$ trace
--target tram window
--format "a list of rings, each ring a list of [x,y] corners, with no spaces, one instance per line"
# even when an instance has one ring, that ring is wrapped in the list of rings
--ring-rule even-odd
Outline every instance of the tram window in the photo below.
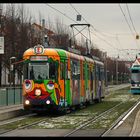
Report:
[[[68,79],[68,65],[66,60],[65,63],[61,62],[60,65],[60,79]]]
[[[99,65],[96,67],[96,76],[97,80],[101,80],[102,76],[101,78],[101,69]]]
[[[68,78],[68,64],[66,60],[65,65],[65,72],[66,76],[65,76],[67,80]]]
[[[71,62],[71,67],[72,79],[80,79],[80,63],[78,61],[74,60],[72,61]]]
[[[94,80],[94,77],[95,71],[93,67],[92,72],[92,80]]]
[[[36,78],[34,76],[33,66],[31,66],[30,74],[30,78],[32,79]]]
[[[90,74],[89,76],[90,69],[89,71],[89,66],[87,64],[87,76],[89,81],[90,79]]]
[[[24,79],[28,79],[28,63],[25,63],[23,67],[23,73]]]
[[[42,80],[42,78],[39,73],[38,78],[38,79]]]
[[[135,65],[132,67],[140,67],[140,65]]]
[[[139,73],[140,71],[138,70],[132,70],[132,73]]]
[[[91,70],[90,75],[90,80],[94,80],[93,70],[92,72]]]
[[[104,80],[104,70],[105,69],[101,68],[101,80]]]
[[[29,63],[29,71],[28,78],[33,80],[36,79],[36,80],[47,79],[49,78],[49,64],[45,62],[46,63]]]
[[[50,62],[49,65],[49,78],[52,78],[53,79],[57,77],[56,70],[56,66],[54,62]]]

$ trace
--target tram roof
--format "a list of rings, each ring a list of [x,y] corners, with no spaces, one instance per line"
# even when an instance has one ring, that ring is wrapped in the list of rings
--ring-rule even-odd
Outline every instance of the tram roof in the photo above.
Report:
[[[73,53],[62,49],[56,48],[44,48],[44,49],[43,53],[39,54],[37,54],[34,52],[34,48],[29,48],[29,49],[25,51],[23,55],[23,59],[29,59],[31,55],[32,56],[37,55],[42,55],[40,56],[45,55],[43,56],[47,55],[52,56],[50,55],[63,58],[68,58],[69,57],[80,60],[84,60],[84,56],[76,54]]]
[[[70,52],[66,50],[58,48],[44,48],[42,45],[43,49],[43,52],[39,54],[35,53],[35,48],[30,48],[24,52],[23,57],[23,59],[30,59],[30,56],[41,55],[39,56],[44,56],[48,55],[50,56],[54,56],[67,59],[67,58],[71,57],[70,58],[81,60],[83,61],[86,60],[88,62],[94,63],[94,62],[100,65],[102,65],[104,64],[100,61],[95,60],[94,58],[90,58],[86,56],[83,56],[79,54],[76,54],[72,52]]]

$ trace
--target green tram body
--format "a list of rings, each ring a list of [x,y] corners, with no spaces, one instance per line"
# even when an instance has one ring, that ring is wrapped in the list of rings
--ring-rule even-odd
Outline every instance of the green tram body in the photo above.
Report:
[[[131,74],[131,88],[130,92],[133,94],[140,94],[140,65],[134,65],[134,66],[130,68]]]
[[[37,47],[31,48],[24,52],[23,56],[24,62],[24,72],[23,93],[24,100],[23,101],[24,109],[32,110],[36,112],[38,111],[61,110],[70,109],[77,106],[81,105],[85,105],[92,102],[100,102],[103,97],[104,99],[105,89],[104,68],[104,64],[100,61],[91,59],[91,58],[72,53],[65,50],[53,48],[43,48],[43,46],[39,45]],[[43,78],[37,78],[38,74],[39,72]]]

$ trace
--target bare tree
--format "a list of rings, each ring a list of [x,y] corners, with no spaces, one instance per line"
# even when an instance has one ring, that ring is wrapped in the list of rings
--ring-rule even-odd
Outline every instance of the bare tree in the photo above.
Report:
[[[53,37],[54,41],[55,39],[56,45],[56,46],[63,49],[67,49],[67,48],[69,45],[69,40],[71,35],[69,30],[67,26],[63,24],[62,20],[61,22],[59,18],[56,18],[55,23],[54,29],[55,33],[55,35]]]

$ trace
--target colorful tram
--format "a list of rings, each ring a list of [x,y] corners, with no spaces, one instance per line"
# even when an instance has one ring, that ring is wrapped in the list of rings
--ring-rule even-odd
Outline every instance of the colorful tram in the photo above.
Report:
[[[101,61],[97,60],[92,60],[94,59],[88,57],[79,55],[62,49],[50,48],[45,48],[41,45],[36,45],[36,46],[25,51],[23,55],[24,63],[24,71],[23,94],[23,105],[25,110],[30,110],[35,112],[56,110],[63,111],[77,106],[86,105],[93,102],[100,102],[102,98],[104,98],[105,83],[104,76],[104,65]]]

